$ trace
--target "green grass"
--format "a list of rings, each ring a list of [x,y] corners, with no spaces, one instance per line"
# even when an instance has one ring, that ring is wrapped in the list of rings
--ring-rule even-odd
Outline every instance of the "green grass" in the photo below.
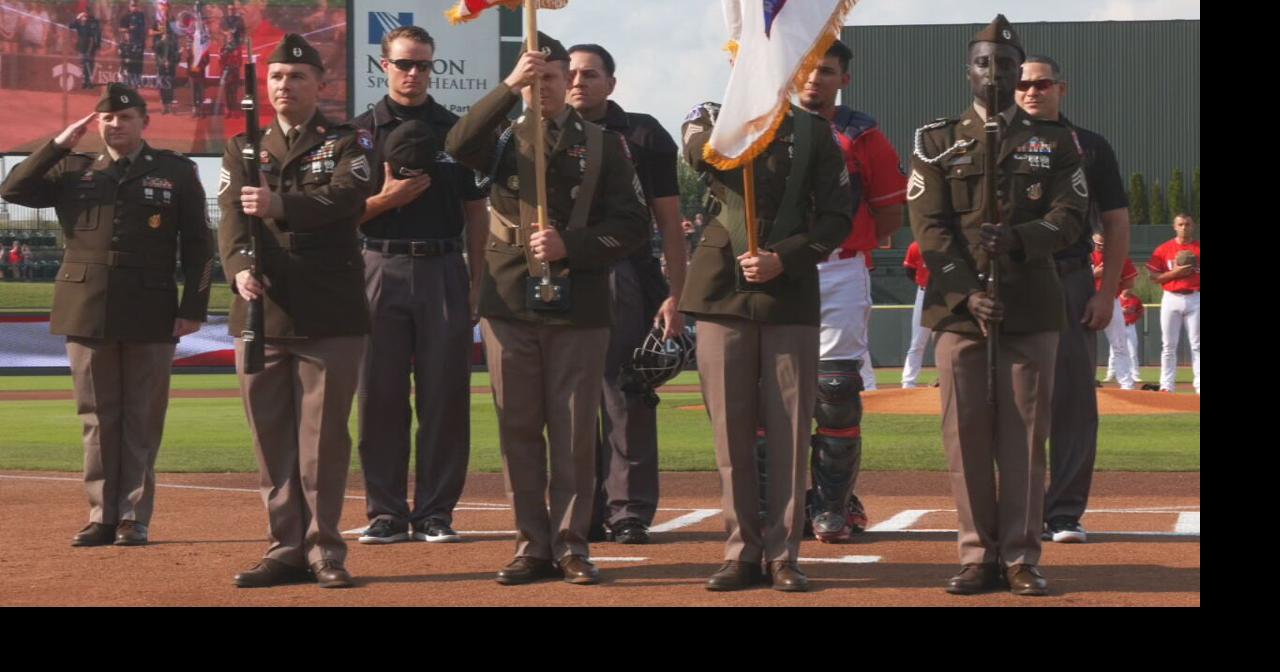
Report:
[[[50,282],[0,282],[0,311],[8,310],[21,311],[47,311],[52,307],[54,283]],[[209,310],[215,312],[225,312],[229,310],[232,297],[228,283],[216,281],[211,288]]]
[[[240,399],[222,399],[173,399],[170,403],[165,437],[156,468],[168,472],[252,472],[256,467]],[[1105,416],[1102,421],[1097,469],[1123,471],[1200,471],[1200,414],[1140,416]],[[0,403],[0,423],[5,438],[0,446],[0,469],[78,471],[81,467],[80,424],[70,401],[9,401]],[[864,418],[864,470],[945,470],[937,417],[873,414]],[[697,393],[663,394],[659,414],[660,467],[670,471],[699,471],[715,469],[711,432],[704,411],[678,408],[702,404]],[[493,472],[501,469],[494,412],[489,394],[472,394],[472,471]],[[175,387],[184,377],[203,384],[223,384],[216,377],[176,376]],[[350,431],[356,436],[356,418],[353,412]],[[358,469],[358,459],[353,450],[353,470]]]

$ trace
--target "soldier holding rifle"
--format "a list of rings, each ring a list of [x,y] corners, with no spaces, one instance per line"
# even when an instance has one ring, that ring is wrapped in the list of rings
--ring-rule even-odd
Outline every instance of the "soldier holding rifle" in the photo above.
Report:
[[[974,94],[973,106],[957,118],[940,120],[917,130],[908,195],[911,224],[930,274],[922,323],[940,333],[936,348],[941,386],[943,435],[958,512],[961,572],[947,583],[948,593],[971,594],[1007,586],[1017,595],[1045,595],[1048,584],[1039,570],[1045,461],[1058,334],[1066,319],[1062,292],[1051,255],[1076,240],[1083,225],[1088,193],[1079,151],[1069,130],[1058,122],[1033,120],[1014,105],[1013,91],[1025,53],[1013,28],[1001,14],[970,41],[966,74]],[[996,138],[988,140],[983,128],[991,118]],[[992,354],[988,352],[988,337],[999,335]]]
[[[236,296],[231,313],[231,333],[236,336],[237,373],[260,469],[262,496],[268,512],[269,548],[260,564],[234,577],[237,587],[258,587],[315,580],[323,587],[348,587],[352,580],[345,568],[346,547],[338,528],[351,452],[348,422],[369,323],[356,226],[371,190],[370,135],[328,120],[317,109],[324,73],[319,53],[300,36],[290,33],[268,58],[267,90],[277,117],[258,139],[239,134],[228,143],[218,187],[223,218],[219,233],[221,255]],[[245,339],[250,303],[260,299],[264,307],[265,329]],[[249,344],[266,345],[261,369],[249,365]],[[257,183],[250,182],[244,159],[246,145],[250,161],[256,158],[261,175]],[[251,217],[262,219],[260,240],[252,244]]]

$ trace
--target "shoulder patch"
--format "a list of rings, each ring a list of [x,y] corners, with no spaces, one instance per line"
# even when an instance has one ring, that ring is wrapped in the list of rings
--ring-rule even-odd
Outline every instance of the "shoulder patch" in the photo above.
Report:
[[[354,159],[351,163],[351,172],[356,178],[363,182],[368,182],[370,178],[370,169],[368,160],[366,156],[362,155]]]
[[[219,176],[218,195],[221,196],[227,189],[230,186],[231,178],[228,168],[221,168]]]
[[[922,175],[918,171],[913,170],[909,179],[907,197],[909,201],[916,199],[925,193],[926,189],[926,184]]]
[[[1072,175],[1071,182],[1073,191],[1082,198],[1088,198],[1089,194],[1086,176],[1082,167],[1078,167]]]
[[[367,152],[371,152],[373,149],[374,143],[372,135],[366,129],[357,129],[356,132],[357,142],[360,147]]]

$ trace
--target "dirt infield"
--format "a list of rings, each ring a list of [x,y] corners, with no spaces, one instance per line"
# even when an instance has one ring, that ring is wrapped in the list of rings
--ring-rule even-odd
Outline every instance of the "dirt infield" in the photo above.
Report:
[[[1200,412],[1200,397],[1196,395],[1185,395],[1113,389],[1098,389],[1099,415],[1156,415]],[[862,393],[864,411],[869,414],[940,415],[939,388],[891,389],[882,388],[876,391]],[[680,406],[680,410],[705,411],[705,407],[701,405]]]
[[[1098,394],[1099,414],[1104,415],[1150,415],[1200,412],[1200,397],[1196,395],[1185,395],[1111,389],[1099,389]],[[876,391],[863,393],[864,408],[867,413],[914,415],[938,415],[940,402],[938,388],[895,389],[883,388]],[[20,391],[0,391],[0,401],[51,400],[72,400],[72,392],[68,390],[42,391]],[[234,389],[213,390],[171,390],[170,398],[238,398],[239,392]],[[671,385],[660,388],[659,393],[697,393],[701,389],[695,385]],[[472,394],[489,394],[491,390],[486,386],[472,386]],[[702,405],[681,406],[679,410],[706,411]]]
[[[1097,473],[1090,513],[1083,521],[1091,532],[1090,544],[1075,546],[1047,544],[1043,564],[1054,594],[1046,598],[1020,598],[1001,593],[970,597],[947,596],[939,587],[956,568],[954,507],[945,472],[871,472],[863,475],[859,490],[873,520],[874,529],[847,545],[802,544],[802,564],[814,582],[812,593],[782,595],[764,587],[730,594],[707,593],[702,582],[719,564],[724,539],[716,473],[663,473],[663,497],[651,545],[594,544],[591,550],[604,578],[601,586],[578,587],[555,581],[520,587],[501,587],[491,579],[513,550],[512,521],[498,474],[471,474],[454,522],[466,541],[450,545],[411,543],[382,546],[351,544],[348,565],[359,581],[355,590],[325,591],[310,585],[251,590],[235,589],[229,581],[236,572],[252,565],[263,550],[265,517],[253,474],[161,474],[151,546],[136,548],[70,548],[69,538],[83,523],[86,507],[78,473],[0,472],[0,523],[10,540],[0,551],[0,605],[491,605],[695,606],[1086,605],[1200,605],[1200,474]],[[344,530],[364,525],[362,491],[353,482],[343,516]]]

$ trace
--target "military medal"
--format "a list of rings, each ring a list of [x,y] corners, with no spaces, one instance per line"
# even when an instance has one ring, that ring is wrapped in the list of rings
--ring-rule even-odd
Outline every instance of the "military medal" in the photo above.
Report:
[[[152,229],[159,229],[161,226],[161,214],[153,214],[148,220],[148,226]]]
[[[508,178],[507,182],[507,186],[509,190],[514,191],[518,191],[520,184],[519,175],[513,175]]]
[[[1038,182],[1031,185],[1027,190],[1026,195],[1029,200],[1036,201],[1042,197],[1043,193],[1042,184]]]

